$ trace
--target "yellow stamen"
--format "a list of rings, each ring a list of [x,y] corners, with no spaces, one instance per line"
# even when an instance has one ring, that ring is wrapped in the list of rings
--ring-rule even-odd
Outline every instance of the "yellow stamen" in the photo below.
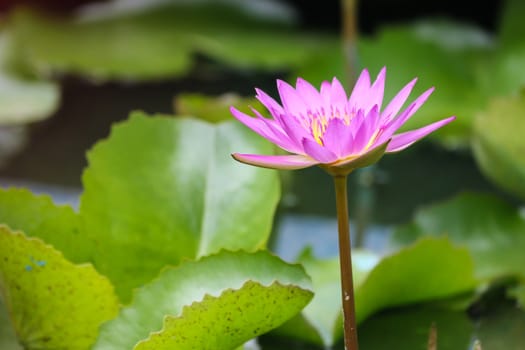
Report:
[[[321,137],[323,136],[324,132],[324,128],[321,121],[318,119],[314,119],[311,126],[312,134],[314,138],[318,144],[323,145],[322,139]]]

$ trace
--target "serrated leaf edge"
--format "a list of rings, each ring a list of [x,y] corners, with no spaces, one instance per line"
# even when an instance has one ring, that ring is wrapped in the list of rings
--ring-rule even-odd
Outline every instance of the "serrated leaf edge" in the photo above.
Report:
[[[149,333],[148,337],[139,341],[134,345],[133,350],[135,350],[140,344],[151,340],[153,336],[161,334],[166,331],[166,321],[169,319],[183,319],[186,312],[186,310],[193,308],[194,306],[210,300],[217,300],[221,298],[225,293],[234,292],[239,292],[251,283],[261,286],[264,288],[270,288],[274,286],[278,286],[286,288],[290,287],[299,289],[308,293],[310,293],[310,298],[305,306],[310,302],[314,294],[312,290],[309,290],[295,284],[283,284],[276,280],[271,283],[267,285],[250,279],[244,282],[240,288],[229,288],[222,290],[220,294],[216,296],[209,293],[205,293],[202,299],[194,301],[188,305],[184,305],[179,315],[174,315],[168,314],[164,315],[163,320],[163,326],[161,330],[157,331],[153,331]],[[275,326],[278,327],[279,325]]]

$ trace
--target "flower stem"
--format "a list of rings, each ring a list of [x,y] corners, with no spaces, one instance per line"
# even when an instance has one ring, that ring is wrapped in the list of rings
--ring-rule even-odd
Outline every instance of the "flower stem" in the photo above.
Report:
[[[358,34],[357,21],[357,0],[341,0],[342,10],[342,35],[344,56],[346,62],[345,66],[347,77],[347,83],[351,86],[354,84],[357,78],[358,61],[357,50],[357,38]]]
[[[345,350],[358,350],[357,325],[356,326],[355,307],[352,266],[350,234],[348,212],[347,185],[347,175],[335,175],[334,179],[336,199],[336,205],[338,221],[339,250],[342,294],[343,317],[344,335]]]

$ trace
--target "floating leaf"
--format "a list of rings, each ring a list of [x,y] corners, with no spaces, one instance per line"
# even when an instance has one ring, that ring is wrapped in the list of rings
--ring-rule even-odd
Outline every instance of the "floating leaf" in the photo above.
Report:
[[[60,96],[59,86],[51,81],[41,81],[22,77],[7,71],[7,67],[8,53],[11,52],[10,41],[10,37],[6,31],[0,33],[0,125],[18,125],[38,121],[50,116],[58,107]]]
[[[230,112],[230,106],[234,106],[238,109],[245,113],[250,113],[250,106],[262,112],[264,110],[261,103],[254,98],[242,98],[234,94],[226,94],[216,97],[207,96],[200,94],[180,94],[175,98],[174,103],[176,114],[181,115],[189,115],[210,122],[215,123],[223,121],[232,120],[233,116]]]
[[[381,309],[394,306],[398,306],[455,296],[474,289],[478,283],[474,277],[474,265],[471,257],[467,249],[454,247],[447,239],[420,239],[415,244],[381,260],[369,274],[365,281],[356,291],[356,312],[357,318],[360,322],[375,312]]]
[[[394,235],[395,242],[400,243],[410,242],[424,235],[440,236],[445,235],[454,243],[468,248],[474,260],[476,275],[482,279],[490,279],[521,274],[525,265],[525,221],[516,209],[497,197],[489,195],[469,193],[464,193],[452,199],[417,211],[412,224],[397,230]]]
[[[127,307],[123,308],[119,316],[102,327],[100,337],[93,350],[140,349],[232,349],[257,336],[278,326],[301,310],[312,297],[310,282],[308,277],[300,266],[288,264],[267,252],[261,251],[256,253],[234,252],[222,252],[216,255],[208,256],[197,261],[185,262],[175,268],[166,268],[157,279],[137,290],[133,302]]]
[[[491,55],[487,59],[486,65],[478,70],[478,74],[479,80],[483,83],[486,90],[492,96],[503,96],[517,93],[525,87],[525,69],[523,63],[525,59],[525,44],[522,39],[525,32],[525,24],[523,21],[523,15],[525,12],[525,4],[520,0],[506,0],[503,5],[500,17],[498,21],[500,25],[498,32],[498,49]]]
[[[362,322],[377,311],[387,308],[453,297],[474,289],[476,284],[473,274],[473,261],[466,249],[453,247],[446,239],[425,239],[382,259],[374,254],[357,251],[354,255],[353,269],[355,273],[354,280],[357,321]],[[303,263],[307,271],[312,277],[315,295],[313,300],[302,312],[303,319],[295,319],[278,330],[277,334],[290,335],[300,339],[331,347],[342,335],[339,267],[337,259],[321,261],[303,255]],[[294,327],[302,322],[304,330],[306,323],[319,335],[315,338],[311,333],[295,332]]]
[[[0,72],[0,125],[8,125],[23,124],[38,121],[50,116],[57,108],[59,103],[60,91],[56,84],[49,82],[24,80],[11,75],[7,75]]]
[[[525,309],[525,283],[523,280],[519,285],[512,289],[509,294],[517,299],[517,301],[520,306],[524,311]],[[525,278],[525,270],[523,273],[523,277]]]
[[[112,318],[117,314],[119,302],[114,293],[112,285],[89,264],[75,265],[65,259],[60,252],[36,238],[28,238],[20,232],[13,232],[4,226],[0,227],[0,289],[21,344],[27,350],[38,349],[89,349],[96,338],[100,324]]]
[[[254,153],[273,153],[271,145],[237,123],[209,124],[188,118],[148,117],[141,113],[134,113],[130,120],[114,127],[109,139],[98,143],[88,154],[89,166],[83,177],[85,190],[81,198],[81,214],[85,219],[87,231],[97,244],[96,267],[110,277],[123,301],[128,301],[133,288],[148,282],[167,264],[177,265],[182,259],[199,257],[225,249],[236,250],[240,249],[253,250],[264,247],[269,236],[275,209],[279,196],[279,186],[277,173],[267,170],[243,166],[232,160],[230,154],[235,151]]]
[[[363,323],[359,328],[359,343],[364,349],[385,350],[397,349],[410,350],[417,350],[424,349],[428,339],[431,326],[435,324],[437,332],[437,348],[444,350],[468,349],[472,338],[473,326],[465,312],[452,311],[443,309],[435,309],[427,307],[412,307],[388,311],[374,316]]]
[[[523,139],[525,132],[525,91],[518,96],[494,99],[490,104],[487,110],[477,116],[475,123],[473,143],[474,156],[484,174],[497,184],[510,193],[525,198],[525,157],[525,143]]]
[[[490,315],[483,315],[478,321],[478,330],[476,336],[480,341],[483,349],[491,350],[492,349],[521,349],[525,343],[525,313],[516,307],[504,305],[500,305],[491,308]]]
[[[192,65],[192,54],[199,52],[228,63],[241,66],[267,68],[283,68],[303,62],[309,55],[323,47],[326,38],[301,35],[281,20],[266,18],[241,10],[239,4],[211,1],[206,2],[158,3],[135,11],[107,16],[96,16],[88,13],[75,18],[66,19],[46,16],[26,11],[18,11],[10,18],[18,49],[17,56],[40,73],[70,72],[98,79],[147,79],[176,76],[186,73]]]
[[[32,237],[37,237],[50,244],[63,253],[68,260],[77,263],[89,261],[91,250],[91,245],[84,233],[78,216],[70,206],[64,205],[61,206],[55,205],[50,197],[46,195],[36,195],[25,189],[20,189],[13,188],[9,189],[0,189],[0,224],[5,224],[14,230],[20,230]]]
[[[0,349],[5,350],[24,350],[17,340],[16,335],[13,329],[8,316],[7,311],[2,301],[2,298],[0,298]]]

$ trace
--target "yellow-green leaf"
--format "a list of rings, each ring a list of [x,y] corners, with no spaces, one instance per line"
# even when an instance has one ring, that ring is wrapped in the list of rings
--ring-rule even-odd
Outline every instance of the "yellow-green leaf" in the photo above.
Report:
[[[20,232],[13,232],[4,226],[0,226],[0,291],[10,315],[13,326],[23,347],[28,350],[54,350],[58,349],[79,350],[89,350],[97,336],[100,324],[114,317],[119,309],[119,302],[109,281],[98,273],[90,264],[75,265],[65,259],[61,253],[37,238],[29,238]]]

